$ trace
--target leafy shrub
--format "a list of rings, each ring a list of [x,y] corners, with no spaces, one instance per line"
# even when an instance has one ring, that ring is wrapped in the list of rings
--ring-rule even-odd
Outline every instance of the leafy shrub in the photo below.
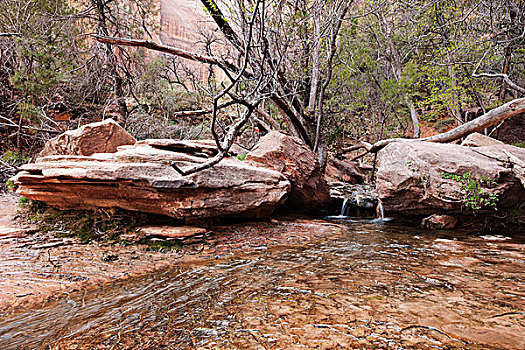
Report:
[[[484,178],[477,179],[471,176],[471,172],[467,172],[462,175],[458,175],[446,172],[442,172],[441,175],[444,179],[450,179],[461,183],[461,188],[464,194],[463,203],[467,208],[474,210],[478,210],[484,207],[489,207],[496,208],[496,204],[499,200],[497,193],[487,191],[482,187],[494,187],[497,183],[496,179]]]

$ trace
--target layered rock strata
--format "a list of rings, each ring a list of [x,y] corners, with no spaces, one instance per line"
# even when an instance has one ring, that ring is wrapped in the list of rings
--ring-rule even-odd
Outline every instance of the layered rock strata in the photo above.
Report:
[[[268,169],[251,166],[231,156],[214,167],[189,176],[182,176],[171,167],[171,162],[181,167],[204,162],[217,150],[208,142],[196,141],[144,140],[132,146],[121,146],[116,153],[97,153],[90,156],[56,155],[41,157],[37,163],[25,165],[13,179],[18,188],[18,193],[31,199],[45,202],[60,209],[80,209],[113,208],[168,215],[175,218],[189,220],[217,217],[261,218],[270,216],[274,209],[285,200],[290,187],[289,181],[279,172]]]

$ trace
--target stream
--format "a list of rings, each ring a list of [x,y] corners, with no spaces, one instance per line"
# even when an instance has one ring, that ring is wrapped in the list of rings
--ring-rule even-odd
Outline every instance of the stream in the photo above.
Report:
[[[40,307],[0,317],[0,349],[325,349],[353,348],[368,349],[525,349],[525,237],[481,236],[471,233],[441,231],[435,232],[378,221],[353,220],[349,218],[331,218],[333,223],[343,225],[333,236],[304,243],[264,247],[248,254],[242,253],[192,264],[188,263],[150,275],[128,279],[76,294]]]

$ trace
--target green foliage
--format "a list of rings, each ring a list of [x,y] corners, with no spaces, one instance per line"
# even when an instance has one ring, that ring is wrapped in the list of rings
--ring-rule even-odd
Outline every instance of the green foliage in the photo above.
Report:
[[[460,183],[464,195],[463,199],[463,203],[468,209],[477,210],[487,207],[497,208],[495,207],[499,199],[497,193],[488,191],[484,188],[490,187],[494,187],[497,183],[496,179],[484,178],[477,179],[471,176],[471,172],[467,172],[462,175],[458,175],[441,171],[441,176],[445,179],[450,179]]]
[[[156,252],[163,252],[176,249],[179,249],[183,247],[183,243],[182,241],[177,239],[173,240],[152,240],[148,238],[143,238],[137,243],[140,244],[147,245],[149,249],[150,250]]]
[[[237,159],[241,161],[244,161],[245,160],[247,155],[245,154],[239,154],[238,156],[237,154]]]
[[[26,156],[14,151],[7,151],[1,157],[2,161],[12,166],[17,167],[29,162],[30,161],[30,157]]]
[[[22,207],[28,206],[30,204],[30,200],[27,198],[23,196],[21,197],[20,197],[19,201],[19,205]]]
[[[56,16],[67,16],[74,13],[74,9],[66,1],[58,0],[48,1],[38,0],[30,1],[5,1],[0,3],[0,31],[15,32],[20,32],[20,36],[14,39],[16,46],[16,55],[19,63],[18,68],[9,78],[9,82],[21,98],[19,102],[19,112],[25,119],[33,121],[43,112],[39,109],[55,92],[57,88],[74,68],[76,63],[80,64],[79,58],[72,49],[78,46],[80,39],[80,30],[71,22],[59,21],[48,15],[52,13]],[[13,18],[26,21],[17,28],[13,28]]]
[[[73,211],[75,210],[62,211],[51,208],[30,208],[31,211],[28,216],[29,220],[37,225],[40,231],[44,232],[57,231],[59,236],[70,237],[77,237],[86,242],[93,240],[116,240],[120,234],[132,232],[138,226],[145,224],[148,219],[147,215],[143,213],[129,212],[118,210],[107,211],[102,209],[95,211]]]
[[[10,180],[8,180],[5,185],[6,188],[11,191],[15,191],[17,189],[17,185],[15,185],[14,181]]]
[[[522,204],[514,206],[514,207],[508,210],[508,221],[514,223],[514,224],[525,225],[525,203],[522,203]]]

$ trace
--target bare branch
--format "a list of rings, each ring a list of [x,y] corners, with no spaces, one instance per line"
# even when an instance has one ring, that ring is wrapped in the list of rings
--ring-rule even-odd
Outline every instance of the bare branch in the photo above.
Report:
[[[91,37],[102,43],[112,44],[124,46],[141,47],[156,51],[167,53],[183,58],[203,63],[217,65],[234,72],[238,72],[239,70],[236,66],[231,63],[216,57],[208,56],[166,45],[156,43],[152,41],[136,39],[111,37],[107,36],[92,34]]]
[[[521,93],[525,93],[525,88],[522,87],[516,84],[511,80],[507,74],[500,73],[500,74],[479,73],[473,73],[472,76],[478,78],[478,77],[497,78],[502,78],[509,87]]]
[[[230,25],[226,18],[214,0],[201,0],[201,1],[206,9],[210,14],[222,32],[226,37],[232,44],[240,53],[244,53],[244,49],[241,40],[237,34]]]
[[[271,126],[274,130],[281,130],[281,127],[269,113],[267,113],[260,108],[256,108],[255,111],[255,113],[259,115],[265,119]]]

